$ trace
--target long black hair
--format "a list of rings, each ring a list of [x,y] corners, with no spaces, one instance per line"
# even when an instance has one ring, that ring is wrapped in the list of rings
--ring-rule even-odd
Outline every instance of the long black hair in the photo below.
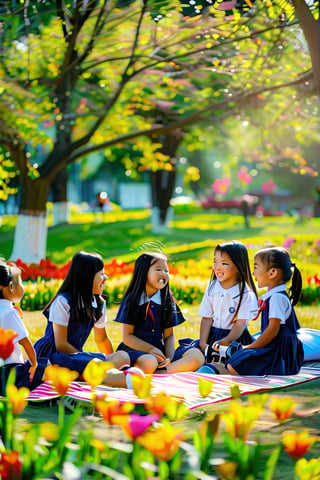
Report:
[[[50,305],[59,294],[63,293],[67,293],[70,298],[70,306],[78,320],[86,321],[92,319],[97,320],[101,313],[104,302],[103,298],[99,295],[95,295],[98,307],[96,311],[92,305],[93,295],[92,291],[93,287],[93,281],[96,273],[104,268],[104,263],[100,254],[94,253],[90,253],[83,251],[78,251],[73,257],[67,274],[64,280],[56,294],[46,307],[43,312],[47,316]]]
[[[302,289],[302,277],[301,273],[296,264],[291,261],[289,253],[285,248],[281,247],[270,247],[259,250],[255,255],[255,257],[260,259],[265,266],[269,269],[274,268],[281,270],[282,274],[282,279],[285,284],[291,279],[291,285],[289,288],[289,297],[293,306],[297,304],[300,298],[301,293]]]
[[[144,252],[135,261],[133,274],[127,289],[122,300],[127,302],[128,314],[127,312],[128,317],[133,319],[135,323],[141,321],[137,314],[141,295],[145,292],[148,272],[151,266],[159,259],[167,261],[168,259],[166,255],[160,252]],[[162,307],[162,323],[164,326],[169,324],[172,317],[174,300],[170,291],[169,282],[160,290]]]
[[[239,302],[233,317],[232,322],[236,320],[241,304],[246,286],[247,285],[251,288],[258,298],[256,286],[251,273],[248,252],[246,246],[242,243],[238,241],[232,241],[219,244],[215,247],[214,254],[217,252],[225,253],[228,255],[238,271],[238,275],[240,295]],[[210,283],[217,279],[213,269],[210,280]]]

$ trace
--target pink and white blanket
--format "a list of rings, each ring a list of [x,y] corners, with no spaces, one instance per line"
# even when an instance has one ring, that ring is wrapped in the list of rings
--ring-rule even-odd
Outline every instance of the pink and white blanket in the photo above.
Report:
[[[152,388],[151,392],[155,394],[161,392],[180,398],[183,400],[190,410],[231,399],[231,388],[237,386],[241,395],[284,388],[300,384],[320,378],[320,373],[319,362],[302,368],[300,374],[289,376],[269,376],[263,377],[219,375],[198,373],[194,372],[170,374],[154,374],[152,380]],[[115,388],[102,385],[97,387],[97,391],[106,393],[108,399],[123,402],[142,403],[145,401],[140,399],[135,395],[133,390],[122,388]],[[84,403],[90,403],[92,398],[92,389],[88,384],[80,382],[72,382],[66,395],[67,398]],[[41,402],[55,399],[59,397],[49,382],[45,382],[29,394],[29,402]],[[200,394],[199,387],[199,378],[203,378],[212,382],[212,388],[210,394],[204,397]]]

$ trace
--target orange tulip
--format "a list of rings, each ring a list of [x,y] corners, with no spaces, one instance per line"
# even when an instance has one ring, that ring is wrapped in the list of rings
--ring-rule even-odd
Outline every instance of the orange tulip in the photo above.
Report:
[[[97,411],[101,414],[106,423],[112,425],[117,423],[116,418],[117,417],[122,415],[126,415],[134,409],[134,404],[127,402],[123,404],[116,400],[104,401],[106,400],[98,398],[95,402],[95,407]]]
[[[5,330],[7,329],[0,328],[0,357],[4,360],[10,357],[14,349],[14,343],[13,341],[18,335],[14,330],[10,329]]]
[[[12,413],[15,415],[19,415],[24,409],[27,405],[28,401],[27,400],[28,394],[29,396],[30,391],[29,389],[25,387],[17,388],[16,385],[9,385],[7,388],[7,397],[11,404],[12,408]]]
[[[291,417],[292,414],[296,405],[292,398],[288,397],[284,397],[280,399],[278,398],[273,398],[271,401],[270,408],[277,418],[279,422],[282,422],[286,420]]]
[[[150,413],[154,413],[162,417],[165,413],[172,420],[176,420],[180,418],[184,418],[189,413],[189,409],[184,403],[184,399],[176,396],[169,395],[163,392],[158,393],[150,396],[145,402],[145,407]]]
[[[317,437],[313,437],[309,435],[308,431],[305,430],[300,432],[290,431],[284,432],[282,436],[282,443],[286,452],[287,452],[290,457],[297,459],[303,457],[312,445],[317,439]]]
[[[136,442],[143,446],[151,452],[154,456],[160,460],[164,460],[166,461],[172,459],[175,454],[178,450],[182,441],[183,441],[184,437],[181,429],[175,429],[172,425],[168,423],[169,424],[161,424],[156,428],[145,432],[141,435],[136,438]]]
[[[163,392],[160,392],[156,395],[152,395],[148,398],[146,399],[145,403],[145,407],[150,413],[154,413],[162,417],[165,412],[168,403],[170,400],[170,395],[167,394]]]
[[[65,395],[69,387],[70,383],[76,379],[79,375],[79,373],[75,371],[69,370],[68,368],[62,367],[58,365],[49,365],[45,370],[45,378],[50,381],[57,392],[61,395]]]

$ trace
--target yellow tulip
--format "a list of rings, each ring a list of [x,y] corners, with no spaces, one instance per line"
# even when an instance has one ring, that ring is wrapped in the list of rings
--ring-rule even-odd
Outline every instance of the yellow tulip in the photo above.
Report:
[[[151,389],[152,375],[148,375],[144,377],[140,377],[139,375],[133,374],[131,372],[132,380],[132,384],[133,390],[136,396],[141,399],[144,399],[150,396]]]
[[[216,466],[216,468],[219,474],[220,478],[227,480],[229,479],[232,480],[238,477],[236,477],[237,464],[231,461],[226,461]]]
[[[85,381],[89,383],[93,388],[103,383],[104,379],[106,375],[106,371],[114,368],[114,364],[110,362],[102,361],[94,359],[88,363],[83,373],[83,377]]]
[[[51,442],[56,441],[59,437],[59,429],[58,425],[50,422],[44,422],[39,424],[41,437],[42,436],[46,441]]]
[[[272,398],[270,405],[270,409],[274,414],[277,418],[279,422],[282,422],[286,420],[291,417],[292,414],[296,405],[296,404],[291,397],[285,397],[281,398]]]
[[[259,416],[262,410],[251,405],[245,406],[238,403],[240,402],[232,402],[230,405],[229,411],[224,414],[222,418],[226,426],[227,431],[232,437],[241,439],[244,441],[246,441],[248,433],[255,422]]]
[[[297,474],[297,478],[301,479],[302,480],[314,480],[320,478],[320,457],[316,458],[313,458],[309,460],[305,458],[301,458],[296,462],[295,469],[295,473]]]
[[[25,387],[17,388],[16,385],[8,385],[7,390],[7,397],[11,404],[12,408],[12,413],[15,415],[19,415],[24,409],[27,405],[28,401],[27,400],[28,394],[29,396],[30,391],[29,389]]]
[[[62,367],[58,365],[49,365],[45,370],[45,379],[51,382],[56,391],[61,395],[65,395],[68,389],[71,382],[78,378],[79,374],[77,371],[69,370],[68,368]]]
[[[203,378],[198,378],[198,386],[199,392],[202,397],[206,397],[207,396],[211,393],[213,386],[214,382],[210,380],[207,380]]]

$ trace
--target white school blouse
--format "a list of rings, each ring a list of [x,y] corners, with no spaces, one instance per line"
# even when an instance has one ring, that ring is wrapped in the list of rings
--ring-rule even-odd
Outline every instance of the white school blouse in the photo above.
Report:
[[[28,337],[28,332],[19,315],[17,311],[14,307],[11,301],[6,299],[0,299],[0,327],[6,330],[11,329],[15,331],[19,335],[13,340],[14,346],[14,350],[12,354],[8,358],[4,360],[4,364],[20,364],[24,363],[22,351],[18,342],[24,338]]]
[[[199,312],[200,316],[205,317],[212,318],[214,327],[225,329],[232,329],[232,320],[240,299],[240,290],[238,284],[228,289],[223,288],[219,281],[215,279],[207,287],[200,305]],[[246,285],[237,318],[242,320],[246,320],[247,325],[250,319],[256,318],[258,311],[258,302],[255,293]]]

